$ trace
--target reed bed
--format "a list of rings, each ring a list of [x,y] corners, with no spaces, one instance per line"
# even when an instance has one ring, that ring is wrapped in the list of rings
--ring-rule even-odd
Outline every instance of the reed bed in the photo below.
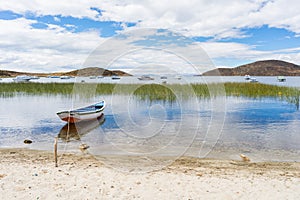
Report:
[[[229,96],[242,96],[255,98],[258,97],[281,97],[296,96],[300,94],[300,90],[296,88],[291,87],[287,87],[272,85],[263,84],[255,83],[225,83],[224,86],[225,86],[226,94]]]
[[[1,83],[0,86],[0,93],[2,97],[8,95],[12,95],[18,93],[32,94],[36,95],[45,94],[70,94],[72,93],[74,84],[70,83],[62,83],[64,84],[58,83],[32,83],[28,82],[30,83]]]
[[[177,99],[191,98],[195,96],[199,98],[210,98],[222,95],[231,96],[237,96],[253,98],[259,98],[270,97],[285,100],[296,105],[299,110],[299,104],[300,90],[296,88],[271,85],[256,83],[228,83],[208,84],[210,85],[202,84],[183,85],[177,84],[147,84],[143,85],[131,84],[108,84],[70,83],[32,83],[0,83],[0,95],[3,97],[8,96],[12,96],[16,94],[22,94],[39,95],[43,94],[52,95],[70,95],[77,94],[88,97],[101,94],[106,95],[117,94],[134,95],[141,99],[155,100],[174,101]]]
[[[151,84],[147,85],[143,85],[139,87],[135,90],[133,94],[143,100],[148,100],[152,101],[156,100],[171,101],[171,102],[176,100],[176,92],[170,88],[163,85],[154,84]]]
[[[226,83],[224,84],[225,88],[227,97],[228,96],[240,96],[252,98],[261,98],[268,97],[275,98],[277,99],[286,101],[295,105],[297,109],[298,110],[299,110],[300,104],[300,91],[298,88],[270,85],[257,83],[253,84],[254,83]]]

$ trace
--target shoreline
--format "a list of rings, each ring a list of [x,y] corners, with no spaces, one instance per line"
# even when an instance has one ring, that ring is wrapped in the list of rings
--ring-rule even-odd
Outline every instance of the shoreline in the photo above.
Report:
[[[197,199],[201,198],[206,199],[262,199],[296,199],[300,194],[300,162],[245,162],[237,160],[227,160],[185,157],[181,157],[171,164],[161,169],[142,173],[127,172],[118,170],[108,166],[94,157],[88,154],[77,154],[67,153],[58,155],[58,167],[55,167],[53,152],[24,149],[0,149],[1,160],[0,165],[0,199],[77,199],[151,199],[155,198],[166,199],[170,198],[173,199]],[[124,156],[114,156],[113,162],[116,164],[120,163]]]

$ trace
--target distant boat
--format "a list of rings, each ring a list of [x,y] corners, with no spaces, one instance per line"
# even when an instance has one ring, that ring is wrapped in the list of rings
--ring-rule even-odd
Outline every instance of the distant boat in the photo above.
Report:
[[[32,77],[25,75],[19,75],[21,76],[17,76],[17,77],[13,79],[13,81],[18,82],[27,82],[32,79],[30,78]]]
[[[91,76],[88,78],[92,79],[96,79],[96,76]]]
[[[96,78],[105,78],[103,76],[99,76]]]
[[[103,111],[105,107],[105,101],[101,101],[101,102],[95,104],[80,108],[74,110],[57,112],[57,114],[60,118],[62,120],[70,123],[74,123],[78,122],[91,120],[96,119],[102,116],[103,115]]]
[[[278,76],[277,79],[279,82],[285,82],[286,80],[287,79],[283,76]]]
[[[162,76],[159,78],[163,79],[167,79],[167,76]]]
[[[249,75],[245,75],[244,78],[246,80],[250,80],[251,78],[251,76]]]
[[[40,78],[37,76],[31,76],[31,79],[35,80]]]
[[[182,77],[179,75],[177,75],[173,78],[180,80]]]
[[[60,76],[48,76],[48,78],[60,78]]]
[[[256,78],[250,78],[250,82],[254,83],[257,82],[258,82]]]
[[[118,76],[112,76],[112,78],[111,76],[112,80],[117,80],[121,78]]]
[[[70,79],[72,77],[68,76],[61,76],[60,79]]]
[[[153,80],[155,79],[147,75],[143,75],[143,76],[137,78],[140,80]]]

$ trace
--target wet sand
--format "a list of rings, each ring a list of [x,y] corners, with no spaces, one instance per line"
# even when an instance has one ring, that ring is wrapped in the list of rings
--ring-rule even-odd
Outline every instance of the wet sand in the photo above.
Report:
[[[30,150],[26,149],[0,149],[0,199],[298,199],[300,195],[300,162],[244,162],[240,160],[228,160],[200,159],[188,157],[181,157],[171,164],[160,169],[138,173],[124,170],[120,170],[129,166],[123,166],[123,168],[113,168],[102,161],[88,154],[59,154],[58,167],[55,166],[52,152]],[[124,165],[125,161],[131,160],[135,163],[138,159],[113,156],[104,158],[119,166]]]

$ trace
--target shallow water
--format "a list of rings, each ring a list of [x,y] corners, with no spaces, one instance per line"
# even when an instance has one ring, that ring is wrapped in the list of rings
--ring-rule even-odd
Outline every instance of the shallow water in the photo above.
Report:
[[[70,97],[51,95],[34,96],[26,95],[17,95],[13,97],[0,98],[0,148],[27,148],[45,150],[53,150],[54,137],[59,136],[59,150],[79,152],[78,147],[82,142],[89,145],[89,152],[95,155],[104,155],[108,154],[117,155],[162,156],[179,156],[184,154],[198,157],[235,158],[241,153],[245,153],[255,160],[300,161],[300,145],[299,122],[300,114],[295,105],[273,99],[267,98],[257,100],[239,97],[232,97],[201,100],[194,98],[174,102],[141,100],[134,96],[122,95],[115,95],[99,96],[88,99],[74,99]],[[97,121],[74,125],[68,125],[56,116],[56,112],[82,106],[95,102],[100,99],[104,99],[107,103],[104,118]],[[26,139],[30,139],[34,142],[28,145],[22,142]]]

